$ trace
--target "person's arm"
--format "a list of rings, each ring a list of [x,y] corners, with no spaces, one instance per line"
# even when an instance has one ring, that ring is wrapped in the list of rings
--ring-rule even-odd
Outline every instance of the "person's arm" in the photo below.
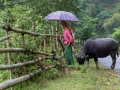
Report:
[[[68,46],[71,44],[70,41],[69,41],[67,45]]]
[[[73,42],[74,41],[72,36],[69,30],[67,30],[67,34],[69,39],[69,43]]]

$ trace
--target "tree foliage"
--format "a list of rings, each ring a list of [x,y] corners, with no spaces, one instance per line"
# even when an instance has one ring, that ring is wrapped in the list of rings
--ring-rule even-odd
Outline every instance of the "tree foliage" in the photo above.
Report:
[[[106,37],[107,36],[106,31],[103,26],[104,22],[104,21],[106,18],[110,18],[112,16],[112,12],[108,10],[104,10],[102,11],[97,15],[98,19],[96,25],[96,31],[95,31],[98,35],[100,37]]]
[[[114,30],[116,31],[112,34],[112,38],[116,39],[119,43],[120,45],[120,28],[115,28]]]
[[[51,24],[52,24],[56,26],[59,24],[57,22],[45,21],[44,18],[46,16],[50,13],[55,11],[62,10],[66,11],[71,12],[77,16],[80,20],[80,22],[78,23],[69,23],[70,27],[71,27],[77,30],[74,31],[78,31],[75,33],[79,33],[79,30],[84,30],[86,26],[86,22],[84,18],[87,16],[95,18],[99,18],[98,19],[94,26],[95,26],[94,30],[94,33],[98,34],[98,37],[106,37],[108,33],[109,34],[114,33],[113,28],[118,26],[113,26],[120,23],[116,21],[115,20],[112,24],[111,22],[112,22],[111,18],[116,17],[112,14],[115,12],[115,13],[119,12],[119,0],[80,0],[73,0],[75,1],[67,0],[28,0],[0,0],[0,19],[1,19],[0,23],[6,24],[10,23],[13,26],[19,28],[28,30],[33,28],[34,25],[37,31],[42,32],[41,28],[49,28]],[[78,35],[75,36],[79,37]],[[106,21],[106,22],[103,21],[107,20]],[[99,2],[99,6],[98,4]],[[115,7],[116,5],[116,9]]]
[[[119,17],[120,19],[120,14],[118,13],[114,14],[111,18],[106,19],[106,21],[103,25],[104,29],[106,30],[108,34],[111,34],[115,31],[112,29],[119,27],[120,25],[120,21]]]
[[[85,21],[81,22],[81,27],[78,29],[77,29],[76,33],[77,31],[76,36],[76,38],[80,39],[79,38],[82,40],[85,40],[92,37],[96,37],[96,35],[94,31],[95,31],[95,24],[97,20],[97,18],[94,18],[87,16],[82,19]],[[84,23],[83,24],[83,22],[84,22]]]

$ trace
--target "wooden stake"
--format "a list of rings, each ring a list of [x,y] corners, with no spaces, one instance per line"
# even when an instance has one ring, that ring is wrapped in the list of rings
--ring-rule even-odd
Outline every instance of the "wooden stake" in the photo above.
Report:
[[[22,35],[22,47],[24,47],[24,34],[20,34]]]
[[[57,38],[58,34],[58,30],[56,26],[56,47],[58,50],[58,40]]]
[[[52,49],[52,51],[54,46],[53,45],[53,37],[51,35],[51,37]],[[51,33],[53,36],[53,26],[51,24]]]
[[[46,53],[46,36],[44,39],[44,53]],[[44,59],[45,67],[47,64],[47,63],[46,59]],[[44,28],[43,32],[45,35],[46,32]]]
[[[54,37],[52,35],[52,52],[55,48],[55,43],[53,41]],[[51,28],[51,34],[54,35],[54,29],[52,25]],[[53,65],[53,61],[52,59],[52,63]],[[54,44],[53,45],[53,43],[54,43]]]
[[[7,53],[8,59],[8,63],[10,66],[11,62],[11,57],[10,52]],[[10,48],[10,45],[8,40],[7,38],[6,43],[7,48]],[[12,78],[12,69],[9,70],[10,76],[10,81]],[[8,36],[8,31],[6,29],[6,36]],[[11,86],[11,90],[14,90],[13,86],[12,88]]]
[[[46,38],[44,38],[44,53],[46,53]],[[46,33],[44,28],[43,33],[45,34]]]
[[[50,42],[51,52],[52,50],[52,39],[50,35]],[[53,34],[50,32],[52,32],[50,28],[49,33],[49,34]]]
[[[22,47],[24,47],[24,34],[21,34],[21,37],[22,37]],[[23,70],[26,67],[24,66],[24,68],[22,68],[20,67],[21,70]],[[23,72],[21,72],[21,75],[25,74]],[[21,83],[21,88],[22,88],[22,85],[23,83]],[[26,70],[24,70],[26,72]],[[26,82],[26,83],[28,83]],[[25,53],[24,53],[25,54]],[[26,74],[26,73],[25,73]]]

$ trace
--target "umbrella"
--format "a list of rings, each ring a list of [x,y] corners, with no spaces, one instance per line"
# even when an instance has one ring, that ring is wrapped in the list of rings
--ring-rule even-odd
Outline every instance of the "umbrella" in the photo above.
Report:
[[[69,12],[63,11],[57,11],[52,13],[51,13],[44,18],[46,20],[52,20],[65,21],[79,21],[79,19],[73,14]]]

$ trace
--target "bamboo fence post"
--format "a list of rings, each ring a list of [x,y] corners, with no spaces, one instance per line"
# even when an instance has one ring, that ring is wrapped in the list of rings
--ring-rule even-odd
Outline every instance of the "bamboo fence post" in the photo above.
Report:
[[[44,53],[46,53],[46,36],[44,39]],[[46,32],[44,28],[43,32],[45,35]]]
[[[35,23],[34,22],[33,27],[33,32],[37,31],[36,30],[35,26],[36,27]],[[35,36],[33,38],[35,41]]]
[[[52,50],[52,39],[50,35],[50,42],[51,52]],[[53,34],[50,32],[52,32],[50,28],[49,30],[49,34]]]
[[[58,50],[58,38],[57,40],[58,36],[58,28],[56,26],[56,47]]]
[[[25,43],[25,41],[24,34],[20,34],[22,35],[22,46],[24,49]],[[21,69],[24,71],[22,74],[27,74],[27,71],[26,66],[22,66],[25,67]],[[27,79],[26,84],[27,86],[29,83]],[[22,84],[21,82],[21,86],[22,88]],[[25,52],[24,53],[25,55]],[[21,68],[21,67],[20,66],[20,68]]]
[[[36,32],[36,24],[34,23],[32,27],[33,28],[33,32]],[[35,36],[33,36],[33,40],[35,40]],[[36,68],[37,68],[37,65],[34,64]],[[39,55],[36,56],[39,58]],[[33,48],[36,49],[36,48],[37,47]]]
[[[52,49],[53,51],[53,37],[51,35],[51,37]],[[53,26],[51,24],[51,33],[53,36]]]
[[[34,34],[36,31],[36,25],[37,24],[33,23],[32,27],[33,29]],[[33,36],[33,41],[34,39],[36,43],[36,39],[35,36]],[[37,48],[35,46],[33,50],[36,50]]]
[[[44,39],[44,53],[46,53],[46,36]],[[45,66],[47,66],[47,62],[45,58],[44,60]],[[43,28],[43,33],[46,34],[46,30],[44,29]]]
[[[24,46],[24,34],[21,34],[22,44],[22,49]],[[27,72],[26,71],[26,69],[25,72],[21,72],[22,75]],[[23,69],[25,68],[22,68],[20,67],[21,70],[24,71]],[[22,82],[21,84],[21,89],[22,87]],[[23,67],[25,67],[24,65]],[[27,81],[26,83],[28,83]]]
[[[55,48],[55,44],[57,43],[54,43],[53,39],[54,41],[54,37],[52,35],[52,52]],[[51,26],[51,34],[54,35],[54,28],[55,27]],[[52,59],[52,63],[53,65],[53,61]]]
[[[54,32],[54,27],[52,25],[52,37],[53,43],[52,41],[53,45],[52,43],[53,47],[53,51],[55,48],[54,37],[53,38]]]
[[[10,66],[11,62],[11,57],[10,52],[7,53],[8,59],[8,63]],[[10,48],[9,40],[7,38],[6,40],[6,44],[7,48]],[[12,69],[9,70],[10,76],[10,81],[12,78]],[[6,36],[10,35],[8,34],[8,30],[6,30]],[[14,90],[14,87],[11,87],[11,90]]]
[[[22,35],[22,47],[24,47],[24,34],[20,34]]]

